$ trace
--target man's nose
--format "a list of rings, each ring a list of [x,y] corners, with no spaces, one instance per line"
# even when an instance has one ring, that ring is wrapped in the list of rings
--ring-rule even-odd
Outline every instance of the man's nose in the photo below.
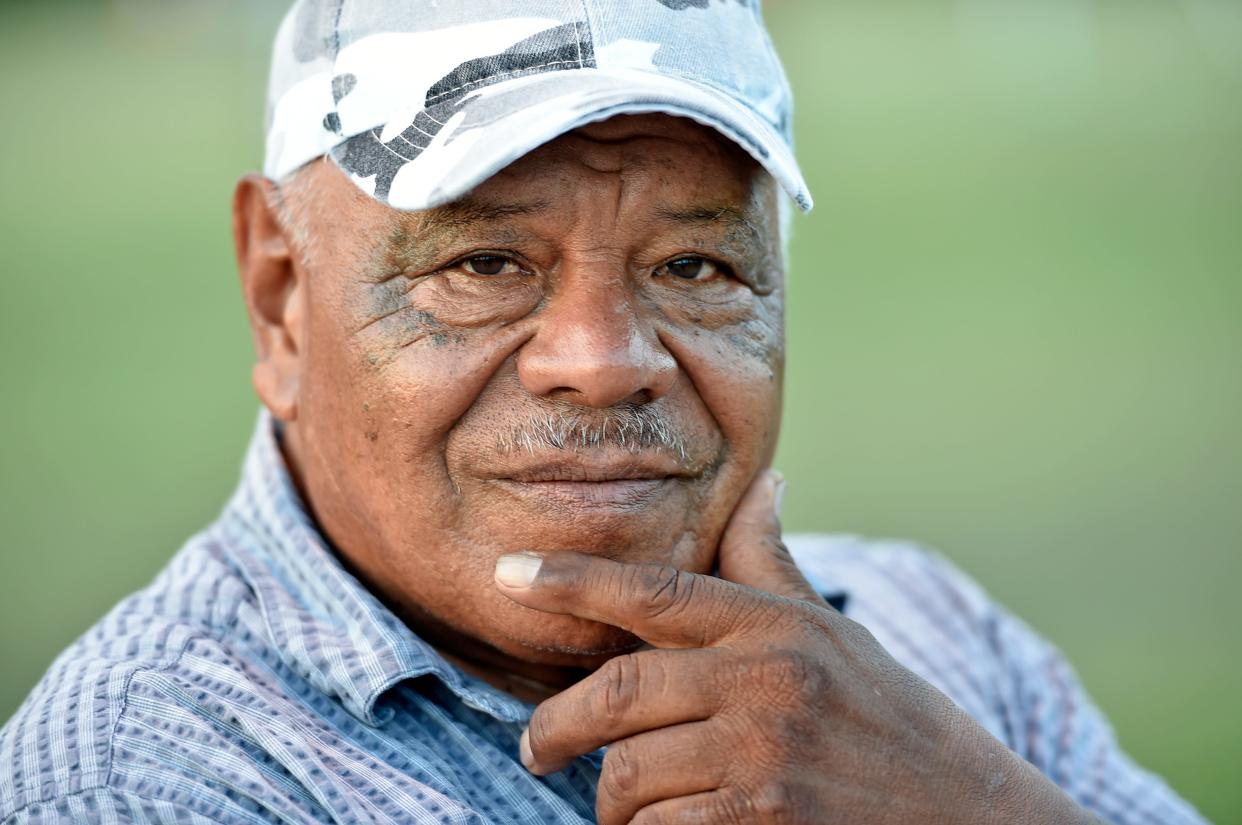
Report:
[[[632,294],[623,283],[609,284],[579,280],[554,296],[541,314],[538,330],[518,354],[517,369],[522,384],[529,393],[602,409],[627,400],[647,402],[666,394],[677,380],[678,364],[659,340],[653,327],[637,315]]]

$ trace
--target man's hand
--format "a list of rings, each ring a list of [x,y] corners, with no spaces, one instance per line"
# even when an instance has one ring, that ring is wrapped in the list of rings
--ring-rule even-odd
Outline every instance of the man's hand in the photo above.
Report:
[[[894,661],[866,629],[830,608],[801,575],[781,540],[775,510],[778,476],[763,473],[736,509],[720,546],[720,578],[687,573],[667,566],[625,564],[569,551],[504,558],[497,565],[497,584],[507,596],[528,607],[595,620],[626,629],[654,647],[612,659],[592,675],[537,707],[523,741],[523,762],[536,774],[555,772],[580,755],[608,745],[598,789],[597,814],[600,825],[696,823],[886,823],[1094,822],[1035,770],[981,728],[946,697]]]

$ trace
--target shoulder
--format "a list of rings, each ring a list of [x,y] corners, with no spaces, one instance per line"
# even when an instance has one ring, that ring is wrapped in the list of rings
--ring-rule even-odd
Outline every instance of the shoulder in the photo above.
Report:
[[[910,542],[837,534],[806,534],[785,536],[792,555],[812,583],[823,592],[842,592],[846,597],[845,615],[865,626],[900,663],[941,690],[992,731],[1001,736],[1004,722],[998,712],[1005,704],[1010,673],[1001,638],[1005,615],[977,583],[937,552]]]
[[[210,532],[192,538],[149,586],[122,601],[59,656],[14,715],[0,731],[0,822],[19,814],[37,822],[36,813],[69,798],[94,800],[114,782],[118,733],[137,684],[146,675],[175,672],[195,640],[219,640],[249,593],[245,583],[231,570]]]
[[[842,591],[848,595],[849,612],[868,614],[876,610],[886,611],[918,605],[923,612],[937,611],[975,622],[987,622],[995,610],[994,604],[979,585],[938,552],[908,541],[871,538],[850,534],[793,534],[785,537],[791,554],[808,578],[820,589]]]

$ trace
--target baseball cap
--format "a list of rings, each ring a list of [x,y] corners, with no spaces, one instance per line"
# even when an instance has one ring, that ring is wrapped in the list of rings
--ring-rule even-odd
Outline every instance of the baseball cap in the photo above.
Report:
[[[792,98],[785,74],[765,29],[758,0],[297,0],[281,23],[274,45],[268,100],[265,175],[279,181],[315,158],[328,154],[362,191],[399,210],[425,210],[458,198],[528,152],[570,130],[620,114],[661,112],[686,117],[717,130],[753,156],[805,212],[813,203],[792,153]]]

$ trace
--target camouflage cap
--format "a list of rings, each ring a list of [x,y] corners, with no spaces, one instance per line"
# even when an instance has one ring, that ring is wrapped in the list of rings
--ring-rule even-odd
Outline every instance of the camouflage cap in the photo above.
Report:
[[[533,149],[574,128],[622,113],[662,112],[694,119],[733,140],[764,166],[804,211],[813,204],[791,151],[791,96],[785,75],[765,29],[758,0],[297,0],[281,25],[275,41],[269,89],[265,175],[279,181],[311,160],[328,153],[361,189],[398,210],[427,209],[455,199]]]

